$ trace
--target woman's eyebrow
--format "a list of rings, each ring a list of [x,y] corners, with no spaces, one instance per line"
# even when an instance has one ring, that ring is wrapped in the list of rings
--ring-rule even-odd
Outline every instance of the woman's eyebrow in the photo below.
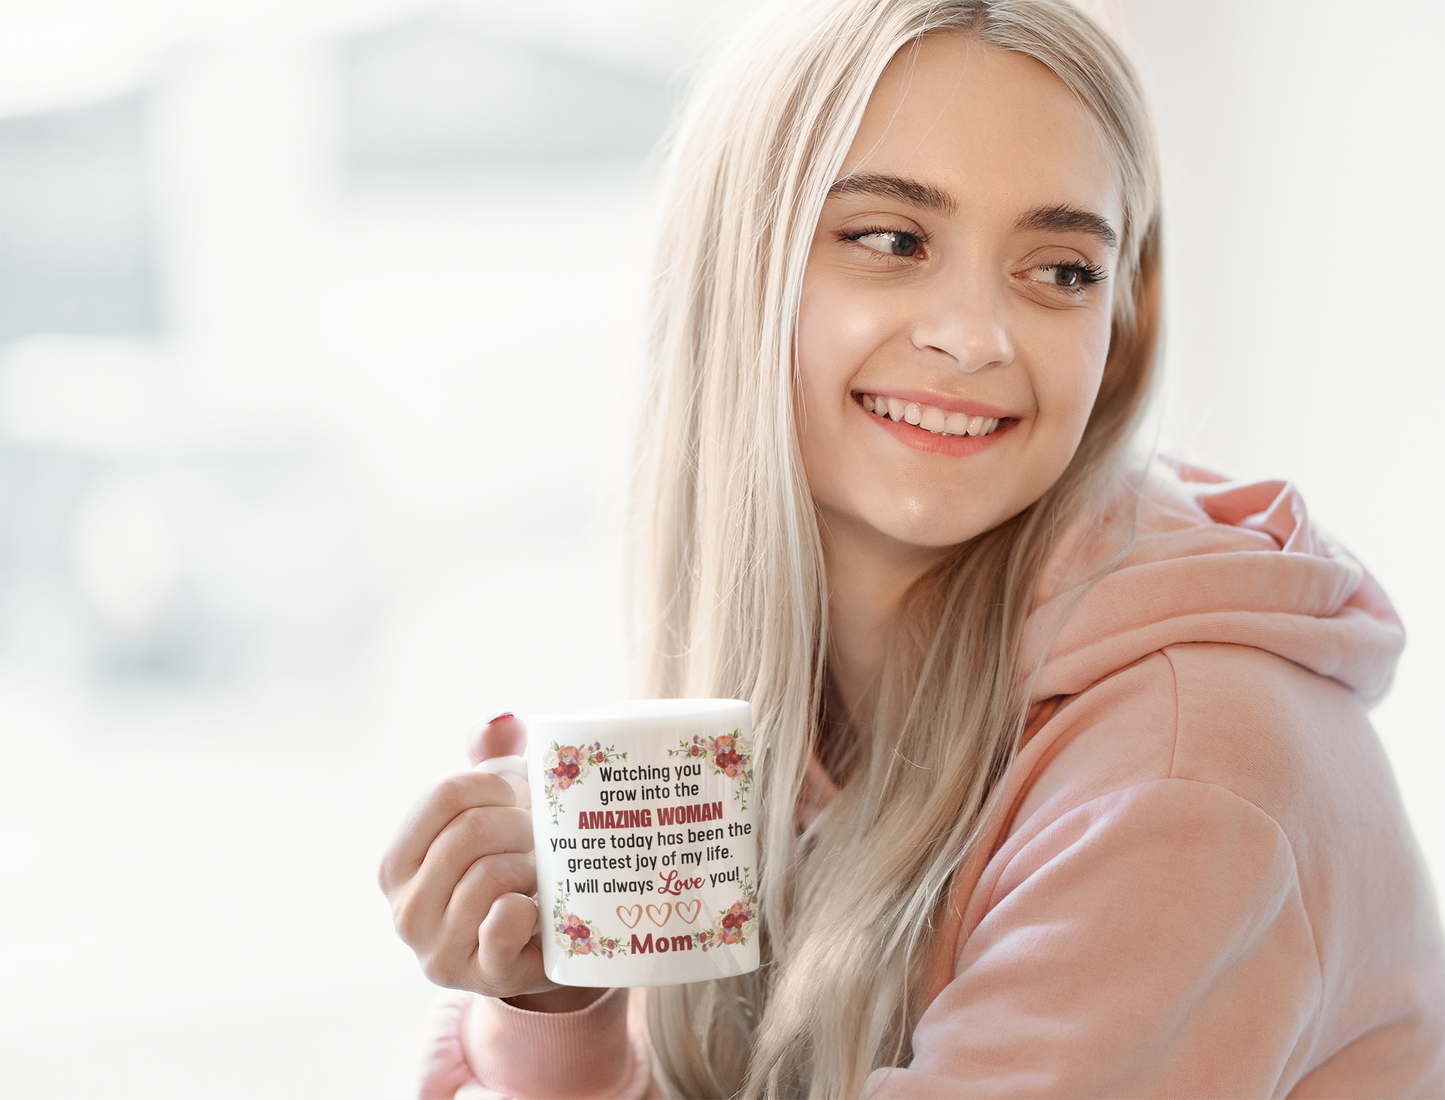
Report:
[[[956,203],[945,191],[924,182],[891,174],[859,173],[841,177],[829,188],[830,195],[871,195],[903,201],[915,206],[949,215],[956,213]],[[1106,219],[1098,214],[1063,204],[1038,207],[1023,214],[1015,223],[1018,230],[1083,231],[1096,237],[1108,248],[1118,248],[1118,235]]]
[[[1118,235],[1105,218],[1094,213],[1065,205],[1054,205],[1037,207],[1021,216],[1016,223],[1016,228],[1022,230],[1083,231],[1096,237],[1109,248],[1117,248]]]
[[[868,195],[897,199],[918,207],[934,210],[947,215],[955,213],[956,205],[948,194],[935,186],[908,178],[885,174],[863,173],[844,176],[831,185],[829,193],[835,195],[853,194]]]

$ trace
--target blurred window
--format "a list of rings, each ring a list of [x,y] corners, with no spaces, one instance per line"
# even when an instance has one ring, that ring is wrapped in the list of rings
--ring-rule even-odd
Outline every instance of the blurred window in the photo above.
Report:
[[[430,18],[350,38],[343,47],[342,76],[344,90],[347,168],[355,179],[424,175],[461,169],[521,164],[640,159],[648,154],[663,132],[670,110],[666,83],[657,77],[506,40],[474,27]]]
[[[145,150],[146,94],[138,93],[81,108],[0,119],[0,345],[33,333],[112,334],[150,334],[159,327],[156,264]]]

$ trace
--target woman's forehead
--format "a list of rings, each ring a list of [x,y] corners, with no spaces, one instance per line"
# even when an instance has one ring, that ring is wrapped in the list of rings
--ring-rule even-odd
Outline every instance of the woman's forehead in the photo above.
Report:
[[[898,51],[878,81],[840,174],[881,174],[916,180],[945,192],[962,207],[989,202],[1026,208],[1054,202],[1096,210],[1116,223],[1121,211],[1117,174],[1099,122],[1054,73],[1037,60],[955,32],[928,36]]]

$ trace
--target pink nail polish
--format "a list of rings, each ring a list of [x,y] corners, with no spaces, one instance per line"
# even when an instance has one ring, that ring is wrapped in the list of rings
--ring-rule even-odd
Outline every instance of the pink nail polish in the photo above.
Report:
[[[510,717],[514,717],[514,712],[506,711],[498,714],[489,719],[484,725],[490,725],[504,718]]]

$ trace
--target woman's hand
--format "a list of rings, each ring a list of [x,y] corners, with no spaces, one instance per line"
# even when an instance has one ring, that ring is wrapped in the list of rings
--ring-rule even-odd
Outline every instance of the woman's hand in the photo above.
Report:
[[[516,773],[473,771],[443,779],[414,810],[383,857],[378,880],[392,907],[397,934],[415,951],[428,979],[439,985],[507,999],[518,1007],[539,1011],[569,1011],[587,1006],[605,990],[559,987],[544,975],[539,937],[533,934],[538,918],[530,800],[527,784]],[[505,713],[475,732],[469,740],[468,755],[473,763],[522,753],[526,730],[517,718]]]

